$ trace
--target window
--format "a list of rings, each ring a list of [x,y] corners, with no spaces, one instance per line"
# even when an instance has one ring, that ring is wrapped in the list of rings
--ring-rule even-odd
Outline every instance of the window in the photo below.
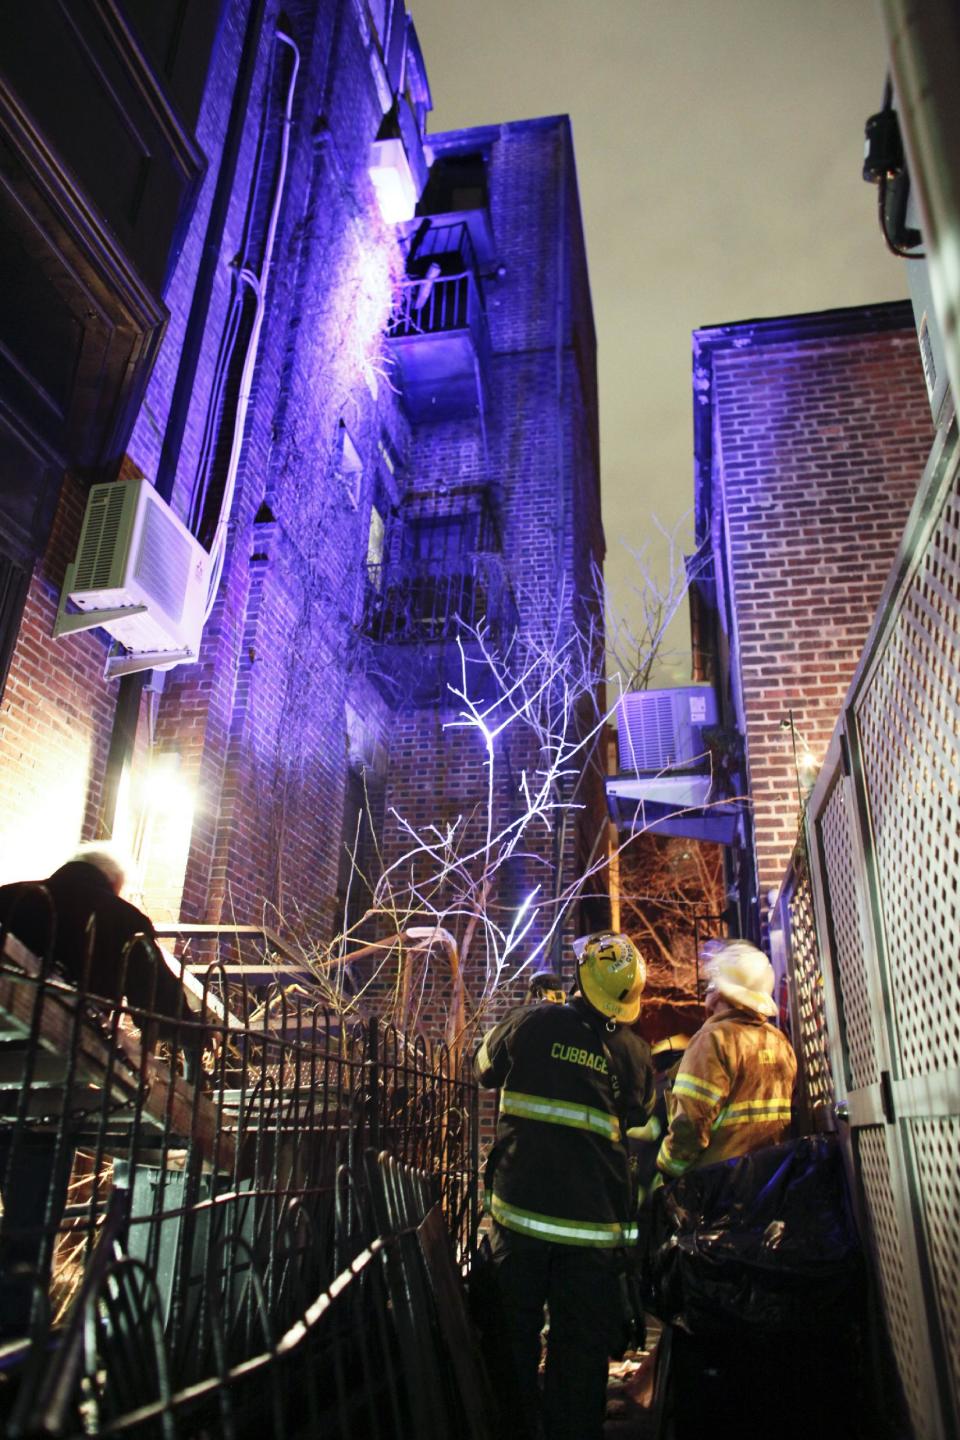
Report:
[[[473,516],[461,514],[438,517],[417,518],[410,521],[404,532],[404,558],[416,564],[426,564],[447,565],[462,558],[469,553]]]
[[[382,573],[386,530],[384,518],[376,504],[372,504],[370,512],[366,560],[368,577],[372,586],[379,591],[382,587]]]
[[[2,695],[15,645],[27,592],[29,573],[26,569],[0,553],[0,695]]]
[[[348,503],[352,509],[356,510],[359,504],[363,471],[363,463],[358,450],[342,419],[339,423],[338,440],[339,449],[338,474]]]

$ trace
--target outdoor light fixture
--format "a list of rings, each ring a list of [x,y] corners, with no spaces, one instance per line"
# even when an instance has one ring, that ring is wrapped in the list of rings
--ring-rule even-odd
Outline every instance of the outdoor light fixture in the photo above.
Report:
[[[90,764],[90,745],[88,740],[74,739],[69,754],[59,749],[48,749],[38,760],[30,782],[31,805],[22,816],[11,806],[0,814],[0,883],[11,883],[49,874],[65,860],[82,837]]]
[[[150,815],[174,824],[188,823],[192,820],[195,803],[195,796],[192,788],[180,775],[180,758],[177,753],[169,752],[155,757],[144,781],[143,790],[144,805]]]
[[[792,747],[798,804],[801,810],[809,797],[815,784],[819,770],[819,762],[809,746],[797,730],[792,709],[779,721],[779,729],[783,732],[789,734]]]
[[[427,180],[427,168],[420,129],[406,97],[399,94],[383,117],[375,139],[370,148],[368,160],[368,172],[376,193],[380,212],[385,222],[392,225],[412,220]]]
[[[127,889],[129,897],[151,904],[154,898],[149,892],[176,884],[185,866],[197,803],[196,788],[182,775],[180,755],[174,751],[150,754],[145,764],[125,765],[120,784],[113,840],[121,852],[130,856],[131,868]]]
[[[368,172],[376,194],[380,213],[387,224],[395,224],[411,220],[414,216],[418,198],[417,189],[403,141],[399,137],[375,140],[371,145],[368,166]]]

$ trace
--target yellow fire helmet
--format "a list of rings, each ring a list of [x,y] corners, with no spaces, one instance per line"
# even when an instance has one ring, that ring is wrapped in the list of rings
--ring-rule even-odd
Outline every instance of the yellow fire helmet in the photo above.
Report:
[[[631,1025],[640,1013],[641,996],[646,980],[646,965],[640,953],[629,937],[613,932],[598,932],[574,941],[574,950],[578,961],[580,986],[587,1001],[599,1012],[618,1023]]]

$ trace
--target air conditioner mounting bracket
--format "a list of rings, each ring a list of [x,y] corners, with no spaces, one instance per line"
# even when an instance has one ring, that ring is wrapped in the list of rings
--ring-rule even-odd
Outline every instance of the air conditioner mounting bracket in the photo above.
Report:
[[[116,620],[144,613],[147,608],[144,604],[91,611],[68,612],[66,609],[67,597],[72,588],[76,571],[76,563],[69,563],[66,569],[55,621],[52,632],[53,638],[96,628]]]
[[[104,672],[104,679],[112,679],[151,669],[166,669],[187,660],[194,660],[194,650],[187,648],[178,650],[145,652],[140,651],[108,656],[105,663]]]

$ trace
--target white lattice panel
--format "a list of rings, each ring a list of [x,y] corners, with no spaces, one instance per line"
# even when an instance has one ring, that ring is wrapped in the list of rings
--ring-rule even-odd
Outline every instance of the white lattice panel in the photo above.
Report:
[[[836,972],[842,999],[850,1088],[854,1090],[876,1082],[879,1076],[872,1006],[868,989],[864,939],[858,894],[849,808],[842,782],[838,780],[821,815],[819,829],[824,858]]]
[[[960,505],[955,492],[944,508],[920,566],[912,579],[881,659],[857,705],[866,788],[869,796],[878,882],[881,893],[900,1070],[906,1076],[960,1068],[960,966],[957,961],[960,920]]]
[[[930,1261],[940,1308],[954,1391],[960,1395],[960,1116],[915,1121],[911,1127],[923,1197]]]
[[[797,1039],[798,1057],[806,1085],[810,1105],[814,1109],[834,1103],[834,1088],[829,1056],[821,962],[815,928],[812,894],[808,866],[802,856],[794,859],[795,884],[788,901],[790,963],[796,994],[799,1029]]]
[[[892,1192],[891,1175],[884,1131],[878,1127],[858,1130],[858,1151],[862,1181],[873,1230],[888,1328],[898,1370],[913,1424],[914,1440],[932,1440],[926,1401],[926,1366],[922,1358],[913,1301],[904,1266],[902,1237]]]

